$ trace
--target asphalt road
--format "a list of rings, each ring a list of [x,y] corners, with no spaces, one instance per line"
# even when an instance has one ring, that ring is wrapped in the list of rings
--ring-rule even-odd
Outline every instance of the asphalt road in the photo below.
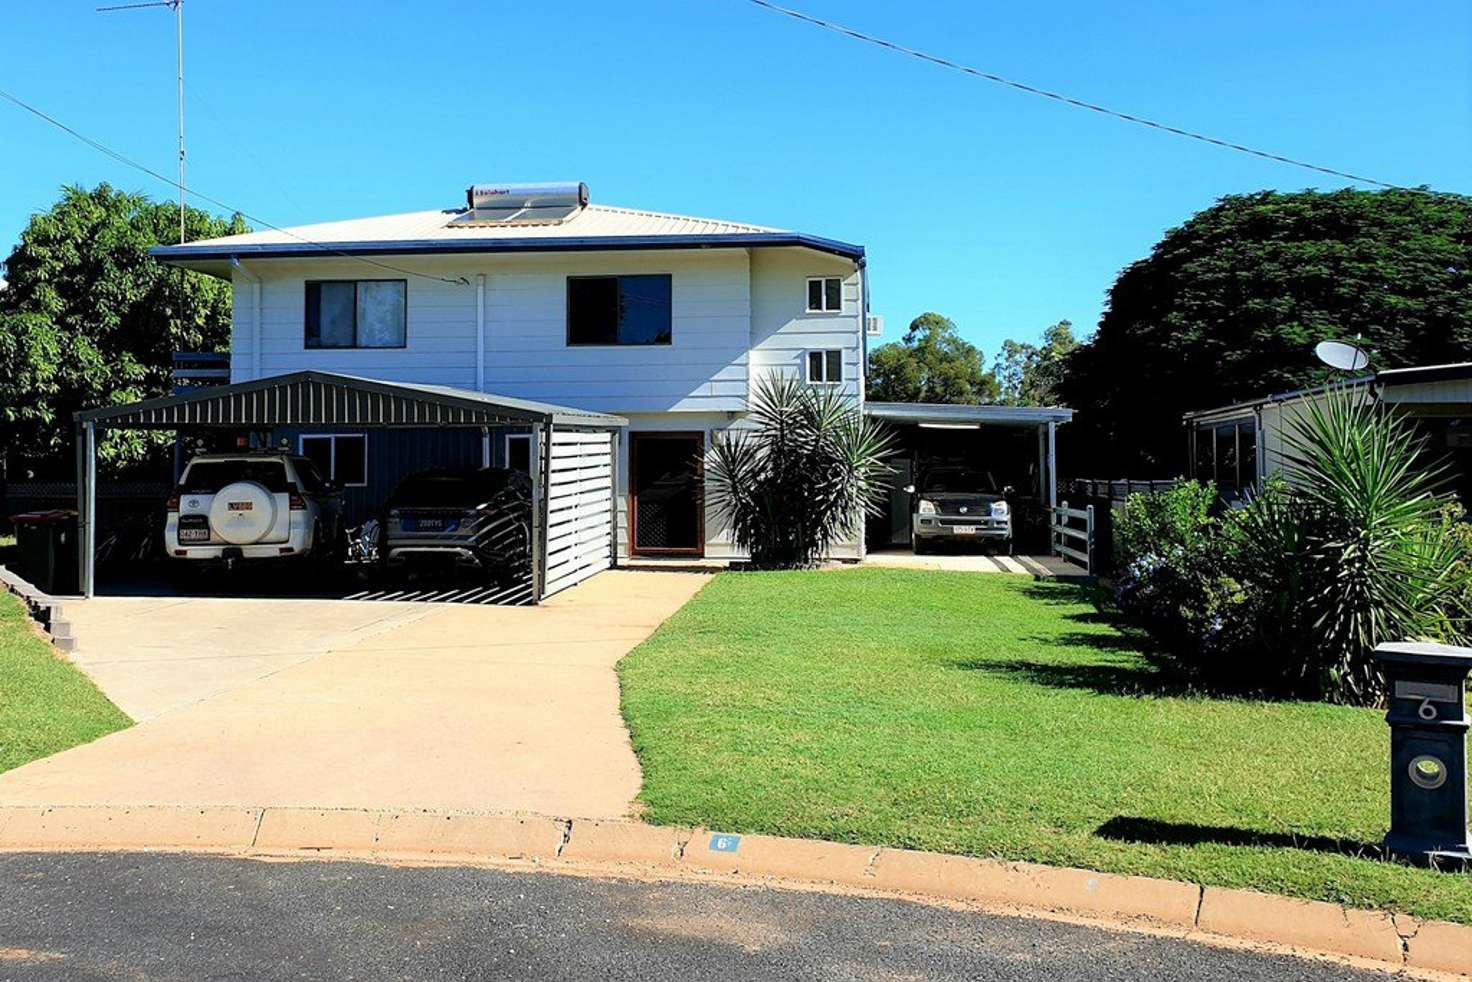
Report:
[[[151,854],[23,854],[0,856],[0,980],[389,980],[622,980],[910,979],[1069,982],[1073,980],[1382,980],[1390,975],[1069,925],[938,909],[905,902],[708,884],[632,882],[541,873],[439,868],[398,868],[346,862],[275,862]]]

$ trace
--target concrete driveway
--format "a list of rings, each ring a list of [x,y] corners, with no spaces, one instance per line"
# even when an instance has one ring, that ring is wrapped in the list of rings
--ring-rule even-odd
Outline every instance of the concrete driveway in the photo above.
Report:
[[[627,815],[641,777],[620,714],[615,662],[690,598],[708,579],[701,574],[615,570],[604,573],[538,607],[332,601],[100,598],[67,607],[81,644],[76,660],[138,725],[0,775],[0,804],[151,804],[464,809],[592,817]]]

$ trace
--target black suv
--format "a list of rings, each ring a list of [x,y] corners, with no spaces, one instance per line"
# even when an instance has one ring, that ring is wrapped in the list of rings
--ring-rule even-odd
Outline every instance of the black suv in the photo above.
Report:
[[[529,568],[531,532],[531,481],[522,471],[500,468],[436,469],[416,473],[402,480],[387,501],[381,523],[380,560],[391,569],[411,563],[430,563],[483,569],[493,573],[510,573]]]

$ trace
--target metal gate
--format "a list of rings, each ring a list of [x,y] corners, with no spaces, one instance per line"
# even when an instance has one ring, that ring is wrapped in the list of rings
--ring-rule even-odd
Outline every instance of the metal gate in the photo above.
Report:
[[[553,428],[546,461],[547,493],[543,597],[576,584],[614,564],[614,508],[615,454],[613,441],[617,435],[607,431],[578,431]]]

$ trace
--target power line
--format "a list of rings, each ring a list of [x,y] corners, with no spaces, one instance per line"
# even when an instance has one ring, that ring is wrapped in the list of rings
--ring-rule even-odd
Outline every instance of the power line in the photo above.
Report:
[[[468,286],[470,282],[463,277],[450,278],[415,272],[365,257],[352,254],[312,240],[260,218],[232,205],[194,189],[189,192],[196,197],[227,211],[237,213],[249,221],[330,253],[395,273],[456,285]],[[43,120],[112,159],[146,174],[177,189],[182,187],[179,183],[80,132],[47,113],[0,88],[0,97]]]
[[[1024,92],[1142,126],[1264,159],[1332,176],[1394,190],[1424,191],[1312,163],[1202,134],[1058,93],[933,55],[820,18],[764,0],[746,0],[751,4],[814,26],[863,42],[891,50],[917,59]]]

